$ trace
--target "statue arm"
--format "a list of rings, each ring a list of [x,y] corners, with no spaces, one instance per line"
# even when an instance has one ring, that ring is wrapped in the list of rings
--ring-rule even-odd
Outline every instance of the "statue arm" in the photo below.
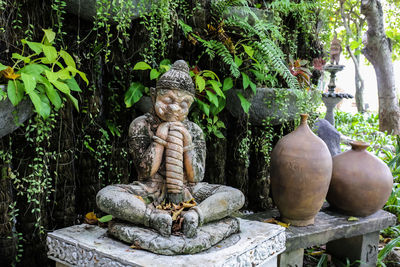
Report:
[[[185,138],[184,143],[185,150],[184,155],[184,165],[186,173],[186,177],[188,182],[195,183],[199,182],[203,179],[205,170],[206,151],[206,147],[203,133],[201,129],[194,123],[189,131],[191,136],[190,141]]]
[[[168,128],[165,134],[165,128],[160,129],[159,127],[156,134],[152,133],[149,126],[144,117],[139,117],[132,122],[129,129],[129,144],[130,152],[132,156],[136,169],[138,173],[139,180],[144,180],[154,175],[158,170],[160,166],[162,161],[162,157],[164,150],[164,145],[162,144],[162,140],[165,140],[168,133]],[[158,136],[159,140],[152,137]]]

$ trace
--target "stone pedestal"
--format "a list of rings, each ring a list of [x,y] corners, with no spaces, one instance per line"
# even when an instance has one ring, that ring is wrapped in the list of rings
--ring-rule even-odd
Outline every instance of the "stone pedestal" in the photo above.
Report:
[[[362,267],[371,267],[376,266],[377,258],[378,255],[379,231],[366,234],[348,238],[344,238],[332,241],[327,244],[327,252],[335,256],[343,262],[346,262],[346,258],[350,260],[350,262],[360,261],[359,266]]]
[[[57,266],[175,266],[173,267],[183,266],[277,266],[277,256],[284,251],[286,241],[284,228],[276,225],[254,221],[239,219],[241,232],[233,235],[209,249],[201,253],[190,255],[182,255],[168,256],[160,255],[138,249],[133,249],[128,245],[108,237],[106,229],[95,226],[83,224],[57,230],[48,234],[47,241],[49,250],[48,257],[57,262]]]
[[[334,126],[335,125],[334,114],[334,109],[338,103],[342,100],[341,98],[331,97],[322,97],[322,100],[327,108],[325,117],[324,119],[328,121],[330,124]]]

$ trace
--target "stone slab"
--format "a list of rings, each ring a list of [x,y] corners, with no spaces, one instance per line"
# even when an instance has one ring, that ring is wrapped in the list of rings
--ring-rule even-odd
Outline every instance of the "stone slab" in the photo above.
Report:
[[[169,256],[155,254],[143,250],[133,249],[126,244],[108,237],[106,229],[95,226],[83,224],[57,230],[48,234],[47,241],[49,250],[48,257],[59,263],[69,266],[172,266],[176,267],[181,266],[276,266],[276,257],[285,250],[285,229],[277,225],[242,219],[239,219],[241,232],[233,235],[209,249],[198,254]]]
[[[382,230],[390,226],[395,225],[396,221],[396,216],[388,212],[381,210],[367,217],[361,218],[357,221],[348,221],[349,216],[343,215],[332,210],[331,210],[325,205],[321,211],[316,216],[314,225],[303,227],[299,227],[291,226],[286,229],[286,235],[287,241],[286,245],[287,251],[310,247],[316,245],[321,245],[337,239],[348,238]],[[274,217],[279,217],[279,211],[275,209],[268,211],[245,216],[246,219],[262,221]]]
[[[166,255],[191,254],[200,252],[209,248],[233,234],[239,232],[239,222],[237,218],[229,217],[218,221],[207,224],[197,229],[197,235],[191,239],[183,235],[172,235],[168,237],[163,236],[153,229],[136,226],[124,223],[114,223],[109,226],[109,234],[129,244],[133,244],[137,247],[159,254]]]

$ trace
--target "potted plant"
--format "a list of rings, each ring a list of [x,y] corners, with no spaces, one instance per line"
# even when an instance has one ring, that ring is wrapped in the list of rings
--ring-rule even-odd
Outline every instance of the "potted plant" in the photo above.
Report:
[[[73,104],[75,108],[79,111],[78,101],[72,94],[73,91],[78,92],[82,92],[74,77],[78,74],[88,85],[88,81],[85,74],[77,69],[75,61],[72,56],[63,49],[57,50],[53,45],[55,38],[55,33],[50,29],[45,29],[43,38],[41,42],[33,42],[25,40],[20,40],[23,46],[21,53],[12,53],[13,66],[8,66],[0,63],[0,84],[2,81],[6,85],[0,92],[0,103],[6,105],[7,99],[16,108],[27,95],[37,113],[45,119],[50,115],[52,108],[57,111],[63,105],[63,99],[60,95],[60,92],[68,98]]]

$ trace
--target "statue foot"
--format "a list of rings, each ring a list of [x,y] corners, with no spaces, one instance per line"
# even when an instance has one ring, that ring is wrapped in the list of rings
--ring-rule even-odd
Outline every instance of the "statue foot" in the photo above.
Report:
[[[199,219],[198,215],[195,211],[191,210],[187,212],[186,212],[183,217],[184,218],[183,223],[183,232],[185,236],[190,238],[195,237],[197,233],[197,229],[199,221]]]
[[[150,225],[153,229],[157,230],[161,235],[167,237],[171,235],[172,223],[172,217],[168,214],[160,212],[156,212],[151,214]]]

